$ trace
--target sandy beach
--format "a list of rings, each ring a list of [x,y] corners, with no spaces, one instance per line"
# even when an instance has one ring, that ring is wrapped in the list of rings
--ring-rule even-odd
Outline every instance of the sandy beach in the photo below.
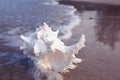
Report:
[[[78,1],[78,2],[74,1],[62,0],[58,2],[61,4],[74,6],[74,7],[78,10],[74,13],[79,16],[81,20],[80,24],[76,25],[76,27],[72,29],[72,35],[70,39],[64,41],[66,45],[70,45],[76,43],[83,33],[86,37],[86,47],[80,50],[77,56],[83,60],[81,64],[75,64],[79,66],[76,69],[72,70],[68,73],[63,74],[64,78],[64,80],[120,80],[120,6],[118,5],[101,4],[95,3],[82,2]],[[33,61],[29,59],[26,55],[23,55],[21,49],[20,51],[19,46],[15,48],[16,43],[12,43],[8,44],[7,43],[9,43],[9,39],[14,41],[17,37],[18,40],[19,34],[26,32],[32,31],[37,26],[42,23],[42,19],[44,21],[49,21],[47,22],[51,24],[54,23],[54,25],[67,23],[67,19],[69,20],[69,18],[73,15],[65,16],[68,14],[61,14],[66,12],[65,10],[69,10],[70,9],[66,7],[61,5],[62,6],[47,4],[45,7],[42,3],[42,0],[41,1],[37,0],[35,2],[32,0],[26,0],[24,3],[24,0],[19,1],[15,0],[13,0],[10,4],[10,0],[0,0],[4,3],[0,3],[1,8],[0,9],[2,13],[1,12],[0,19],[0,33],[3,35],[0,35],[0,80],[34,80],[32,73],[30,73],[34,66]],[[60,13],[58,14],[56,16],[56,13]],[[13,39],[14,36],[18,36],[14,38]],[[9,46],[12,44],[14,46]],[[63,8],[66,8],[64,11]],[[46,77],[43,79],[46,80]],[[62,22],[62,21],[66,21],[66,22]],[[7,45],[3,45],[6,43]],[[50,11],[53,10],[53,12]],[[50,13],[50,15],[47,14]],[[12,6],[10,5],[13,4]]]
[[[119,47],[120,41],[119,43],[120,38],[119,34],[120,30],[120,13],[119,15],[120,10],[116,10],[119,9],[120,9],[120,6],[113,6],[109,5],[85,3],[77,2],[72,2],[68,1],[64,2],[61,1],[61,3],[69,5],[72,5],[77,8],[78,12],[75,13],[78,14],[82,20],[80,24],[75,28],[73,30],[73,34],[70,40],[65,41],[67,45],[72,44],[77,41],[80,37],[82,33],[86,36],[86,47],[79,51],[79,53],[77,56],[83,59],[83,62],[77,65],[79,66],[74,70],[71,70],[71,72],[66,74],[64,74],[64,79],[67,80],[119,80],[120,78],[120,56],[119,51],[120,53],[120,45]]]
[[[120,5],[120,1],[118,0],[113,0],[115,1],[111,0],[62,0],[65,1],[74,1],[78,2],[76,1],[83,2],[89,2],[96,3],[109,4]]]

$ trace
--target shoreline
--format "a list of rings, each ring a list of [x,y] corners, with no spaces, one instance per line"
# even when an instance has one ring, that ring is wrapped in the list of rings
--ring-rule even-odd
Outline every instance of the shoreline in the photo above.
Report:
[[[119,65],[120,58],[117,56],[120,56],[119,52],[120,52],[119,46],[120,38],[118,33],[120,32],[119,24],[120,20],[120,10],[120,6],[113,5],[109,5],[101,4],[100,5],[94,4],[95,5],[89,4],[88,6],[88,3],[85,4],[74,2],[69,1],[65,3],[63,1],[63,4],[75,6],[73,7],[77,8],[78,13],[77,14],[81,17],[81,21],[80,24],[75,26],[72,30],[72,35],[69,39],[65,40],[65,44],[69,45],[77,42],[79,39],[82,33],[85,34],[86,38],[86,47],[80,50],[76,57],[83,59],[82,63],[76,65],[78,65],[76,69],[72,70],[71,69],[69,73],[62,74],[64,75],[64,80],[118,80],[120,77],[119,75],[120,71],[120,67],[119,69],[120,63]],[[116,43],[117,41],[117,45]]]
[[[67,33],[67,35],[65,34],[65,36],[66,38],[64,38],[64,35],[63,37],[62,40],[66,45],[70,45],[78,42],[77,41],[79,40],[82,34],[81,35],[75,36],[74,35],[77,35],[77,33],[79,29],[78,29],[80,27],[81,19],[80,16],[75,13],[77,12],[77,8],[75,8],[75,6],[71,5],[62,4],[62,3],[60,3],[60,0],[57,1],[58,2],[58,5],[66,5],[66,6],[72,6],[73,8],[75,8],[75,11],[73,12],[73,14],[76,17],[77,17],[76,20],[79,20],[75,22],[75,21],[72,23],[73,20],[71,20],[71,22],[67,26],[71,26],[69,27],[69,32]],[[69,25],[72,24],[72,25]],[[75,23],[77,23],[75,24]],[[65,26],[66,26],[66,25]]]
[[[61,1],[67,1],[65,2],[69,1],[78,2],[89,3],[94,4],[98,4],[111,5],[118,5],[119,6],[120,5],[120,1],[118,0],[114,0],[114,3],[113,0],[108,0],[110,1],[106,0],[58,0]]]

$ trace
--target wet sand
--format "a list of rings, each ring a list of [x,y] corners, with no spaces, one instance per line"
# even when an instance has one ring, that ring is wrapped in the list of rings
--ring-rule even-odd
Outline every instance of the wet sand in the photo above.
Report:
[[[101,4],[97,4],[80,2],[68,1],[60,1],[60,3],[68,5],[72,5],[79,10],[75,13],[79,15],[82,20],[80,24],[75,28],[73,30],[73,34],[71,38],[71,39],[65,41],[67,45],[75,43],[80,37],[82,33],[86,36],[86,47],[79,51],[79,53],[77,56],[83,59],[83,62],[77,65],[79,66],[74,70],[71,70],[70,73],[68,73],[64,74],[64,79],[67,80],[120,80],[120,6],[107,5]]]
[[[120,0],[62,0],[65,1],[75,1],[86,2],[99,3],[105,4],[109,4],[120,5]]]

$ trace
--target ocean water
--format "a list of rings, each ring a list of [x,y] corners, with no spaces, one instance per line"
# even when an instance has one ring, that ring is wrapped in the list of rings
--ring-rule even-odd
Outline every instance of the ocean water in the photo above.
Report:
[[[74,13],[76,10],[75,8],[71,6],[60,5],[59,6],[57,2],[50,0],[17,0],[10,0],[12,1],[6,0],[1,0],[0,3],[0,34],[1,32],[0,39],[1,39],[5,38],[6,40],[6,36],[8,39],[10,34],[10,40],[12,36],[14,36],[15,38],[15,39],[12,40],[11,41],[15,40],[17,36],[21,35],[19,34],[25,34],[23,33],[35,31],[36,28],[42,25],[43,22],[46,22],[54,30],[60,29],[60,34],[62,35],[66,34],[68,35],[63,38],[67,38],[69,37],[71,33],[70,34],[71,27],[72,29],[75,25],[79,24],[80,20],[79,17],[74,14]],[[69,32],[69,36],[68,34]]]
[[[31,80],[33,79],[33,75],[31,75],[30,71],[33,69],[34,65],[32,61],[25,55],[23,55],[21,50],[19,49],[20,45],[22,45],[21,41],[19,37],[21,34],[25,34],[33,32],[37,29],[36,28],[40,26],[45,22],[54,30],[60,29],[59,37],[62,39],[66,39],[70,37],[72,33],[71,34],[71,29],[73,28],[80,23],[80,18],[76,15],[75,14],[76,9],[72,6],[61,5],[57,2],[53,0],[0,0],[0,80]]]

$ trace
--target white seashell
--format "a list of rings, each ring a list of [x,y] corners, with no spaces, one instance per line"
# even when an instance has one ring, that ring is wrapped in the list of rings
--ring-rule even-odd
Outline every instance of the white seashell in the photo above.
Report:
[[[76,44],[69,46],[67,46],[58,38],[59,30],[55,31],[52,31],[52,30],[45,22],[40,30],[40,28],[37,28],[35,33],[33,33],[27,37],[26,37],[22,35],[20,37],[23,42],[23,46],[21,46],[21,50],[22,48],[26,54],[32,59],[33,59],[35,66],[41,70],[43,72],[47,72],[52,71],[56,73],[59,72],[69,72],[68,68],[69,69],[73,69],[77,66],[72,63],[80,63],[82,60],[78,58],[76,58],[75,54],[78,54],[78,52],[81,48],[85,47],[85,37],[82,33],[82,35],[80,39]],[[52,76],[51,76],[48,78],[52,78]],[[30,55],[33,54],[35,55]]]

